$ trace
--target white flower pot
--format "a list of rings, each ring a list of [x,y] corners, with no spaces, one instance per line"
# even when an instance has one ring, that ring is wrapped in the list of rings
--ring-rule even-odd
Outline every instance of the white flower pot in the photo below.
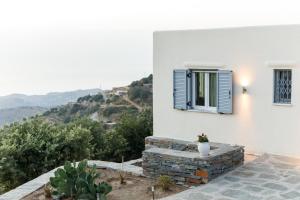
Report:
[[[200,143],[199,141],[198,146],[198,150],[201,156],[208,156],[210,150],[210,146],[208,142]]]

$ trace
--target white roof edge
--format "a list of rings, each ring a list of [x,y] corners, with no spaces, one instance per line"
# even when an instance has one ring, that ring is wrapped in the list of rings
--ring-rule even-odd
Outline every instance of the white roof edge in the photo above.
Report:
[[[173,29],[167,30],[155,30],[153,31],[154,35],[156,33],[173,32],[178,32],[195,31],[209,31],[226,30],[234,30],[232,29],[241,30],[245,29],[262,28],[272,28],[289,27],[294,27],[299,26],[300,28],[300,24],[273,24],[269,25],[257,25],[241,26],[237,26],[219,27],[210,27],[204,28],[186,29]]]

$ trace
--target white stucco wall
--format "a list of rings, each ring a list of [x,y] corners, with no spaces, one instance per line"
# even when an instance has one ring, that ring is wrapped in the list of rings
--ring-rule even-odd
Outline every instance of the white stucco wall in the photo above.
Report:
[[[176,31],[161,31],[154,33],[154,135],[189,140],[196,140],[196,136],[200,133],[205,132],[211,141],[245,145],[246,150],[257,153],[264,152],[295,156],[300,156],[300,73],[298,64],[300,60],[300,26],[272,26],[270,27],[257,27],[202,30]],[[225,65],[224,69],[233,70],[234,84],[233,115],[225,115],[173,110],[173,69],[185,68],[184,63],[196,64],[197,66],[206,65],[210,66],[219,65]],[[280,106],[272,104],[273,88],[273,68],[280,66],[292,69],[292,106]],[[248,94],[242,94],[242,86],[243,82],[247,83]]]

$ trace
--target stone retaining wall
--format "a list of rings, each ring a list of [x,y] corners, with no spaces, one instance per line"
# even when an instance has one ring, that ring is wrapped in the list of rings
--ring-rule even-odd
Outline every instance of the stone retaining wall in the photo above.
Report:
[[[212,148],[208,157],[200,157],[200,155],[197,151],[197,143],[171,139],[155,137],[152,136],[145,139],[146,150],[143,153],[143,161],[142,166],[144,175],[149,177],[156,178],[161,175],[169,175],[175,183],[182,185],[198,185],[202,183],[206,183],[212,179],[237,167],[243,164],[244,158],[244,147],[242,146],[217,143],[210,143]]]

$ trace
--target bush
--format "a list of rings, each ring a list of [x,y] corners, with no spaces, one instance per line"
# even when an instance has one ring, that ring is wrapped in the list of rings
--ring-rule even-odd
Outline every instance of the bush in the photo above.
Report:
[[[105,182],[100,183],[96,184],[96,179],[100,177],[100,173],[97,173],[95,166],[93,168],[89,169],[87,165],[87,161],[83,161],[78,164],[78,167],[74,162],[73,166],[70,162],[66,162],[63,168],[58,169],[55,173],[54,172],[55,176],[50,178],[50,183],[53,189],[53,195],[61,198],[76,199],[83,199],[96,200],[98,195],[100,200],[105,200],[107,195],[113,188]]]
[[[67,127],[65,126],[60,126],[45,122],[39,119],[34,119],[19,123],[15,123],[0,130],[2,137],[0,143],[0,182],[4,192],[32,179],[43,173],[63,164],[67,160],[81,160],[85,158],[89,158],[93,148],[91,141],[92,137],[89,130],[75,124]]]
[[[96,122],[88,118],[77,118],[66,124],[56,124],[45,121],[38,117],[18,123],[11,124],[0,129],[0,194],[34,178],[61,165],[68,160],[75,161],[92,158],[92,159],[114,161],[120,162],[123,155],[126,160],[140,158],[144,147],[144,138],[152,134],[153,130],[152,123],[152,110],[146,110],[141,113],[137,114],[136,109],[127,108],[126,113],[124,113],[114,129],[105,130],[102,123]]]
[[[91,156],[92,159],[103,159],[102,155],[102,151],[104,140],[103,135],[105,134],[105,130],[103,124],[100,122],[94,121],[90,119],[85,117],[86,118],[77,118],[72,121],[68,126],[81,126],[81,127],[89,130],[91,134],[92,138],[90,142],[93,148],[93,151],[90,156]]]
[[[131,100],[136,101],[147,103],[149,104],[152,103],[152,92],[149,88],[141,86],[133,86],[135,87],[131,87],[128,92],[128,96]]]
[[[166,191],[170,190],[170,189],[173,184],[173,183],[170,177],[165,175],[162,175],[158,178],[156,186],[160,188],[164,191]]]
[[[148,77],[142,78],[142,79],[137,81],[133,81],[130,85],[132,87],[139,86],[143,86],[145,84],[152,84],[153,76],[151,73]]]
[[[100,151],[99,158],[100,156],[102,160],[118,162],[121,162],[122,158],[122,156],[124,156],[127,150],[127,142],[123,136],[119,134],[115,131],[114,130],[110,130],[110,131],[104,134],[103,139],[103,146]]]
[[[138,112],[138,111],[135,107],[129,106],[131,107],[125,106],[110,106],[106,107],[103,111],[103,116],[108,117],[109,117],[114,114],[121,114],[127,112],[125,113],[130,113],[134,114]]]
[[[115,131],[116,129],[116,134],[122,135],[122,136],[127,142],[127,146],[126,151],[124,156],[126,160],[128,160],[140,158],[145,147],[144,141],[145,137],[149,136],[153,134],[153,122],[152,111],[150,110],[144,110],[143,112],[138,115],[134,115],[126,113],[122,116],[119,122],[116,126]]]
[[[87,95],[83,97],[78,98],[77,101],[79,103],[87,101],[90,102],[97,102],[102,103],[104,102],[104,98],[102,94],[100,93],[99,93],[95,95]]]

